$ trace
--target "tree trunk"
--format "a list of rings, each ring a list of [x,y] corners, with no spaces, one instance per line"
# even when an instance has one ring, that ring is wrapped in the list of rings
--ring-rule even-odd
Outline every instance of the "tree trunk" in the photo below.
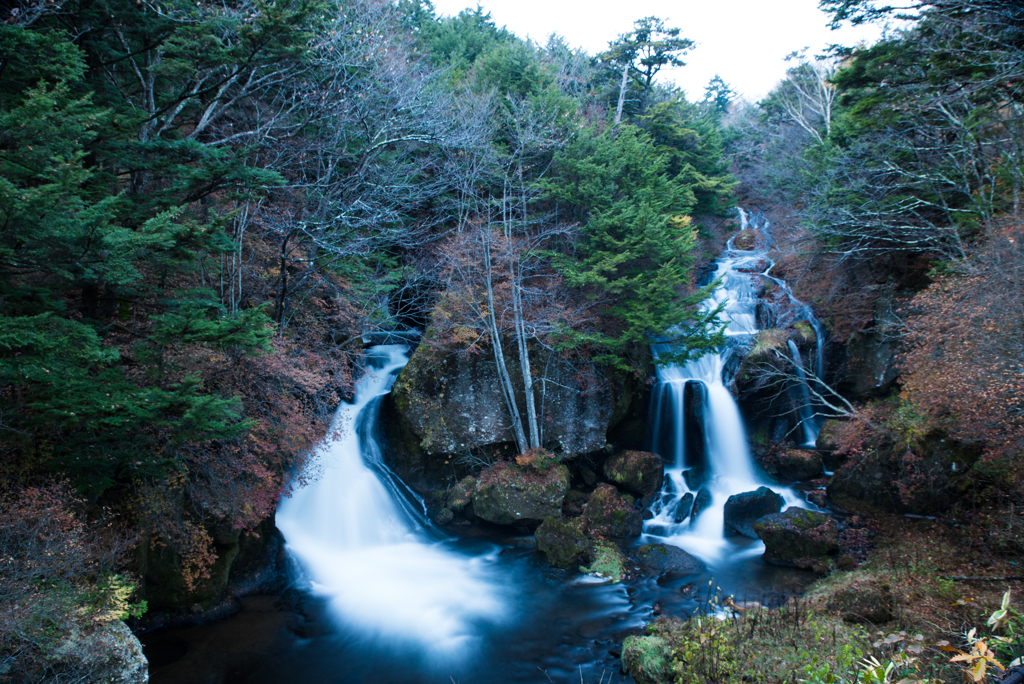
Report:
[[[623,68],[622,77],[620,85],[620,89],[614,125],[616,126],[620,124],[622,116],[626,91],[628,80],[629,62],[626,62]]]

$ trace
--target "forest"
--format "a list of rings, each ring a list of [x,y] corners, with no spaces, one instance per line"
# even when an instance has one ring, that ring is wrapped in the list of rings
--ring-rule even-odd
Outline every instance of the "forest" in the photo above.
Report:
[[[214,610],[243,575],[265,564],[279,502],[317,476],[318,445],[331,434],[331,418],[367,370],[366,348],[381,341],[418,340],[395,411],[445,417],[441,385],[419,388],[442,363],[492,368],[501,447],[441,448],[443,428],[429,426],[415,438],[389,433],[399,457],[429,465],[394,469],[435,506],[458,480],[501,462],[534,474],[562,461],[576,481],[607,442],[605,434],[574,443],[549,416],[559,387],[581,398],[609,396],[607,445],[643,451],[643,417],[614,433],[610,424],[649,401],[655,343],[660,364],[684,364],[726,344],[722,309],[701,305],[722,282],[709,274],[740,205],[778,215],[772,268],[824,324],[829,353],[815,373],[794,363],[788,350],[799,321],[756,333],[733,391],[774,407],[791,398],[798,372],[821,428],[817,446],[839,465],[827,489],[831,504],[870,523],[875,534],[948,549],[959,565],[945,575],[1014,577],[1024,542],[1020,454],[1024,441],[1024,7],[1014,0],[913,0],[899,10],[864,0],[820,0],[835,24],[900,20],[876,44],[793,54],[787,76],[759,103],[742,102],[720,77],[697,99],[658,78],[663,69],[683,65],[695,42],[656,16],[641,18],[595,56],[554,35],[541,45],[499,28],[482,6],[445,18],[426,0],[14,0],[0,3],[0,564],[0,681],[100,681],[96,661],[65,646],[92,631],[142,629]],[[877,673],[834,652],[811,670],[807,658],[759,681],[959,681],[958,652],[977,682],[1024,654],[1008,592],[989,640],[957,644],[926,664],[906,635],[888,642]],[[681,658],[694,639],[704,643],[700,628],[657,623],[677,665],[630,667],[635,681],[738,681],[748,653],[732,649],[724,662]],[[770,473],[795,446],[791,432],[750,427],[756,459]],[[1005,581],[954,591],[945,579],[944,594],[905,603],[999,603]],[[936,521],[933,530],[902,532],[908,516]]]

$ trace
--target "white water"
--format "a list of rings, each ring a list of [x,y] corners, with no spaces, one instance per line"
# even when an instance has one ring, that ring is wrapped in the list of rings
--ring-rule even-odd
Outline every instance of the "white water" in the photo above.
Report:
[[[730,496],[766,486],[784,497],[784,506],[808,507],[806,501],[790,489],[775,484],[753,464],[745,429],[736,403],[726,386],[724,375],[730,356],[749,343],[756,332],[756,297],[750,276],[739,269],[752,270],[767,260],[767,250],[737,251],[730,240],[724,257],[719,260],[715,277],[722,283],[702,305],[705,311],[724,304],[719,320],[724,323],[728,342],[723,350],[689,362],[682,366],[671,365],[659,366],[657,372],[661,392],[656,392],[652,403],[655,449],[673,465],[666,468],[667,484],[652,507],[653,518],[643,523],[646,538],[678,546],[714,567],[743,556],[761,553],[763,542],[725,536],[724,505]],[[688,463],[685,451],[684,390],[686,382],[701,382],[707,390],[703,426],[706,464]],[[711,503],[696,517],[676,523],[677,509],[686,493],[698,494],[702,483],[686,481],[703,466],[705,470],[703,485],[711,493]],[[671,455],[658,445],[666,414],[671,415]],[[748,216],[740,209],[741,229],[748,226]],[[667,400],[670,406],[658,405]]]
[[[375,346],[370,352],[372,366],[356,386],[354,402],[339,407],[332,428],[332,437],[318,456],[322,477],[295,492],[279,506],[276,521],[313,592],[327,599],[337,621],[359,628],[367,636],[418,648],[428,658],[446,660],[464,655],[479,637],[481,624],[503,621],[509,597],[494,573],[494,555],[470,557],[452,551],[434,537],[418,501],[409,502],[409,491],[399,491],[399,482],[382,463],[374,432],[381,397],[389,392],[395,375],[408,361],[404,345]]]

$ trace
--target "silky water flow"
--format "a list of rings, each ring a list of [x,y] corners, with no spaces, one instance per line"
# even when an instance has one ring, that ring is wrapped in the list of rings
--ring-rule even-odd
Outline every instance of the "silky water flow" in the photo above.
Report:
[[[728,341],[722,350],[680,365],[660,364],[657,369],[657,383],[652,391],[650,422],[652,449],[668,462],[664,487],[650,509],[654,517],[644,522],[644,538],[678,546],[715,568],[763,553],[763,542],[727,535],[724,524],[724,505],[731,496],[766,486],[784,497],[784,507],[811,507],[801,495],[776,483],[753,462],[743,422],[736,403],[728,389],[730,360],[750,343],[758,330],[756,323],[756,297],[750,273],[757,272],[781,285],[796,310],[818,333],[818,368],[822,363],[820,326],[807,306],[793,298],[785,282],[767,275],[771,268],[766,245],[760,249],[738,251],[730,240],[713,276],[721,283],[701,306],[706,311],[722,306],[719,318]],[[813,444],[818,430],[807,407],[800,420],[805,443]],[[769,223],[762,218],[759,228],[767,243]],[[740,208],[741,230],[748,228],[748,215]],[[655,344],[655,355],[666,350]],[[802,396],[806,397],[806,385],[801,385]],[[767,269],[758,268],[768,262]]]
[[[377,639],[419,649],[430,659],[459,658],[470,649],[484,625],[502,621],[509,598],[495,575],[495,554],[471,556],[447,548],[442,534],[428,522],[422,503],[384,464],[375,434],[381,398],[391,390],[396,374],[408,361],[404,346],[378,346],[369,351],[369,366],[356,387],[354,401],[338,408],[329,439],[316,460],[319,472],[310,474],[309,482],[281,502],[275,521],[285,538],[288,551],[298,563],[301,582],[308,582],[309,591],[326,599],[335,618]]]

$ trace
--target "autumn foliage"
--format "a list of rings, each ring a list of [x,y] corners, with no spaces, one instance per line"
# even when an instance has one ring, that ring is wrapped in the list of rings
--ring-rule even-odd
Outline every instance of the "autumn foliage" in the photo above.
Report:
[[[995,471],[1016,479],[1014,463],[1024,446],[1024,272],[1024,226],[1010,224],[994,232],[979,253],[950,273],[942,275],[911,302],[907,321],[906,352],[902,360],[904,393],[917,409],[956,440],[984,444],[987,464]]]

